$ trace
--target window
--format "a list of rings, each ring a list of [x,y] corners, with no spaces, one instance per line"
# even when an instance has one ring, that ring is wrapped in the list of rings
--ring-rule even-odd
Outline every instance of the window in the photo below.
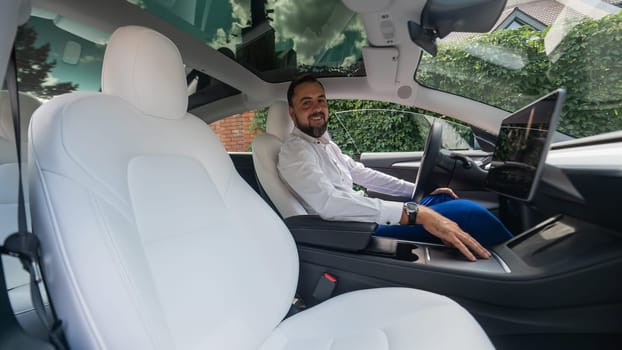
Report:
[[[330,117],[328,129],[332,139],[343,152],[367,167],[399,178],[415,182],[427,139],[433,122],[441,123],[442,129],[441,147],[446,151],[441,151],[449,157],[449,152],[471,157],[474,161],[479,162],[489,154],[481,150],[470,127],[419,109],[392,103],[373,101],[345,100],[330,100]],[[387,200],[400,201],[405,199],[363,189],[361,186],[355,185],[354,190],[365,190],[368,196]],[[435,177],[440,187],[447,187],[448,178],[444,175]]]
[[[212,129],[217,135],[227,151],[230,152],[248,152],[251,148],[251,143],[258,131],[254,126],[254,122],[256,111],[250,111],[230,116],[209,124]]]
[[[355,109],[340,109],[344,107],[356,106],[360,101],[340,100],[342,101],[330,101],[331,106],[329,124],[329,131],[333,140],[339,145],[343,152],[357,159],[364,153],[393,152],[416,152],[423,151],[426,139],[432,123],[435,119],[443,125],[443,135],[442,144],[443,148],[453,150],[470,150],[479,149],[470,127],[449,120],[436,117],[417,109],[390,103],[367,101]]]
[[[478,150],[479,146],[474,136],[470,126],[457,123],[451,120],[427,111],[403,105],[379,101],[345,100],[329,100],[329,120],[328,131],[332,139],[341,149],[345,153],[357,160],[362,153],[393,152],[415,152],[422,151],[432,122],[439,119],[443,126],[443,147],[452,150]],[[267,110],[263,109],[257,111],[250,128],[252,136],[265,131],[265,125]],[[238,130],[246,130],[243,126]]]
[[[622,15],[620,8],[603,1],[581,7],[573,2],[523,2],[499,23],[495,31],[483,34],[463,33],[452,33],[439,42],[439,49],[436,57],[423,53],[414,78],[419,84],[486,103],[511,112],[558,88],[565,88],[568,93],[558,128],[559,132],[571,138],[579,138],[622,130],[622,62],[619,58],[622,29]],[[547,28],[539,28],[541,22],[535,20],[536,15],[545,18]]]
[[[364,75],[361,48],[368,43],[360,16],[348,9],[340,0],[281,1],[271,0],[253,0],[238,2],[226,0],[196,1],[128,0],[128,2],[140,7],[200,40],[247,67],[263,79],[272,82],[280,82],[289,80],[300,72],[312,72],[320,76],[329,76]],[[305,13],[297,17],[291,13]]]
[[[20,91],[27,93],[43,101],[47,100],[56,95],[74,91],[100,91],[101,72],[106,40],[110,38],[108,34],[81,24],[50,12],[33,8],[32,15],[27,23],[19,28],[16,38],[16,55],[18,67],[18,79]]]

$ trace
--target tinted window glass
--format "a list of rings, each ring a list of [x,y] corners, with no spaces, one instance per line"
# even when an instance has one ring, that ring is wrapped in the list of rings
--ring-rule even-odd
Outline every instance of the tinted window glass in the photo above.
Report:
[[[100,91],[100,86],[102,63],[108,34],[75,22],[49,12],[34,9],[32,15],[27,23],[19,28],[16,39],[16,55],[18,63],[18,75],[20,91],[28,93],[42,100],[46,100],[56,95],[73,91]]]
[[[367,44],[367,39],[360,17],[351,11],[339,0],[288,1],[266,0],[199,0],[177,1],[153,0],[127,0],[165,20],[249,68],[264,80],[275,82],[285,81],[302,72],[313,72],[320,76],[364,75],[361,47]]]
[[[440,41],[436,58],[424,53],[415,76],[416,81],[425,86],[474,99],[512,112],[558,88],[565,88],[568,92],[558,131],[575,138],[622,130],[622,59],[622,15],[619,7],[612,5],[611,1],[593,2],[573,2],[535,1],[509,0],[495,30],[485,34],[453,33]],[[508,26],[513,19],[520,21]]]

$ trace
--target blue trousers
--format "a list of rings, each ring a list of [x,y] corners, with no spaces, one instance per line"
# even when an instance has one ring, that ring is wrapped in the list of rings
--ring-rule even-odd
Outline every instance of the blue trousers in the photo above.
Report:
[[[506,227],[487,209],[475,202],[463,199],[455,199],[446,194],[425,196],[420,203],[432,209],[457,223],[461,229],[468,233],[484,246],[492,246],[506,241],[513,236]],[[379,224],[374,234],[376,236],[395,238],[405,240],[432,243],[442,243],[439,239],[426,231],[422,225],[381,225]]]

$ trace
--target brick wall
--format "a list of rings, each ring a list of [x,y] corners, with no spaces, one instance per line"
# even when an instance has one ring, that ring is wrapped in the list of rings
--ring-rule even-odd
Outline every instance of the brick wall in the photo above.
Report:
[[[248,151],[251,142],[255,135],[255,132],[250,133],[250,128],[256,111],[250,111],[244,113],[238,114],[224,118],[216,122],[209,124],[213,131],[217,134],[227,151],[232,152],[243,152]]]

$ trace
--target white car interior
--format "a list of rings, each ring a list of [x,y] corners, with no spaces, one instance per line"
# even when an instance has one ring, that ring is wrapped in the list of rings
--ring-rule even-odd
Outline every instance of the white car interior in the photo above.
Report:
[[[0,325],[0,349],[259,349],[263,350],[494,349],[622,349],[622,228],[617,201],[622,194],[622,34],[622,0],[308,0],[0,0],[0,148]],[[469,262],[455,249],[443,245],[374,236],[377,223],[328,221],[309,214],[277,174],[278,151],[294,127],[285,98],[291,80],[309,71],[320,78],[330,104],[330,136],[356,160],[373,169],[413,182],[421,175],[420,197],[438,187],[450,187],[461,197],[483,204],[515,234],[511,240],[488,248],[493,257]],[[503,145],[500,126],[510,115],[559,88],[566,95],[556,130],[543,136],[546,159],[536,165],[536,190],[521,199],[487,186],[496,145]],[[18,166],[9,80],[3,79],[13,51],[16,55],[23,182],[27,227],[39,239],[38,260],[26,265],[7,250],[7,240],[18,228]],[[241,122],[229,133],[250,135],[246,143],[232,151],[219,124],[252,113],[252,122]],[[24,265],[41,272],[43,307],[38,307],[30,276]],[[409,200],[365,190],[368,196],[399,201]],[[400,137],[411,139],[395,148],[387,146]]]
[[[350,293],[280,323],[293,299],[297,280],[298,261],[294,242],[282,222],[236,172],[226,154],[209,128],[186,110],[183,62],[172,41],[145,27],[129,26],[114,31],[104,59],[102,94],[70,94],[54,99],[35,112],[31,126],[33,216],[45,252],[48,287],[58,315],[65,320],[68,343],[74,348],[184,348],[213,347],[235,349],[261,349],[373,348],[389,346],[399,350],[414,346],[444,348],[462,347],[483,349],[492,347],[484,332],[467,312],[445,297],[408,289],[381,289]],[[105,279],[109,302],[103,302],[98,279]],[[440,326],[454,330],[452,337],[437,338]],[[244,212],[265,213],[253,221],[243,220]],[[240,255],[222,254],[222,248],[235,246]],[[184,298],[176,294],[179,285],[186,286]],[[256,278],[252,292],[243,286]],[[222,270],[222,265],[238,268]],[[99,261],[111,262],[103,267]]]

